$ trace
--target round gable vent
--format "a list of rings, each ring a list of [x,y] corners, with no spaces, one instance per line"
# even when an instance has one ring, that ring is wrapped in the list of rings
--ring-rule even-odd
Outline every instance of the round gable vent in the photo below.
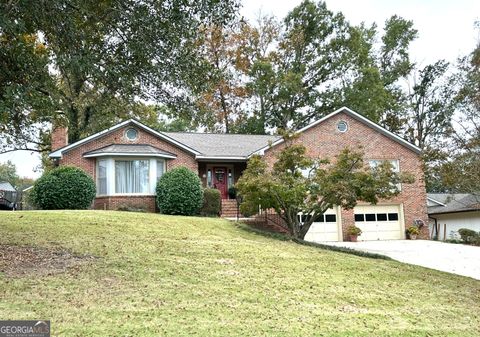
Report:
[[[348,129],[348,125],[347,122],[343,121],[339,121],[337,124],[337,130],[343,133],[344,131],[345,133]]]
[[[138,137],[138,131],[135,129],[131,128],[126,130],[125,135],[128,140],[133,141],[137,139]]]

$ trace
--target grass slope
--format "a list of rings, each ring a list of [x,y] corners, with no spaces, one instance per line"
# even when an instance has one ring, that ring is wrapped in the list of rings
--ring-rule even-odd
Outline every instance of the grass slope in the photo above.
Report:
[[[386,260],[378,260],[329,251],[264,236],[220,219],[164,216],[155,214],[91,211],[26,212],[4,212],[0,214],[0,244],[13,244],[52,248],[67,249],[79,254],[89,254],[99,257],[92,262],[69,269],[65,273],[35,277],[8,277],[0,273],[0,319],[51,319],[53,336],[353,336],[480,336],[480,281]]]

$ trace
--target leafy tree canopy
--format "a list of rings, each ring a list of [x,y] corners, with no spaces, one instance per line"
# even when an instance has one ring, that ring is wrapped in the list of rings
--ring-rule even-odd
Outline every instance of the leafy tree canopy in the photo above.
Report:
[[[364,114],[371,119],[393,129],[398,129],[402,126],[407,94],[403,91],[399,81],[411,73],[414,65],[410,60],[408,51],[410,43],[418,36],[412,22],[395,15],[387,20],[382,31],[378,30],[376,25],[367,28],[364,24],[352,26],[342,14],[331,12],[323,1],[316,2],[305,0],[295,8],[282,20],[269,16],[261,16],[253,23],[241,19],[227,29],[212,27],[206,28],[204,36],[199,42],[201,53],[212,70],[206,78],[205,84],[195,101],[200,114],[191,116],[198,124],[215,131],[261,133],[274,129],[297,129],[333,110],[346,105]]]
[[[156,1],[152,0],[130,1],[53,0],[49,1],[5,1],[0,4],[0,132],[2,136],[1,151],[20,149],[41,150],[48,147],[48,138],[42,135],[49,123],[67,123],[69,127],[69,139],[73,141],[99,130],[131,113],[140,98],[152,100],[177,109],[188,108],[191,104],[189,97],[201,86],[203,73],[207,66],[198,56],[195,42],[200,26],[210,24],[223,25],[231,19],[238,5],[230,0],[177,1]]]
[[[4,181],[8,182],[13,185],[12,186],[16,187],[19,183],[20,182],[20,178],[17,173],[16,166],[10,161],[8,161],[4,163],[0,163],[0,182]]]

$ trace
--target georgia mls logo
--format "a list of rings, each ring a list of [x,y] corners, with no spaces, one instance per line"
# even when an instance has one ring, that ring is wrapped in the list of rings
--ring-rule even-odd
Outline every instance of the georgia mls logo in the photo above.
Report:
[[[0,337],[50,337],[50,321],[0,321]]]

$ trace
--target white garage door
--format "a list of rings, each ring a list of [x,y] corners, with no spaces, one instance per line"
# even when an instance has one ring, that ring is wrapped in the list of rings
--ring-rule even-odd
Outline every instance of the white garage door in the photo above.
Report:
[[[403,239],[404,237],[401,224],[401,209],[399,205],[370,205],[368,206],[358,206],[354,208],[355,220],[355,225],[362,230],[362,234],[358,238],[358,240],[366,241],[373,240],[388,240]]]
[[[316,242],[335,241],[333,242],[339,241],[339,231],[338,229],[339,217],[335,209],[329,209],[315,222],[311,226],[305,237],[306,241]],[[301,221],[305,221],[308,215],[300,215]]]

